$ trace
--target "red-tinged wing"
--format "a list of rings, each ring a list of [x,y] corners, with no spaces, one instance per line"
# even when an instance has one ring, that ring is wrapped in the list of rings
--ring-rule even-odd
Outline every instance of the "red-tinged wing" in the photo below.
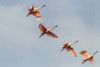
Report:
[[[40,21],[41,20],[41,16],[39,11],[36,11],[35,14],[36,18]]]
[[[39,28],[42,32],[46,31],[46,28],[41,24],[39,24]]]
[[[89,59],[90,63],[93,64],[93,57]]]
[[[33,5],[27,10],[30,11],[32,12],[34,10],[34,6]]]
[[[49,36],[50,36],[54,38],[58,38],[59,37],[55,35],[55,34],[51,32],[47,32],[46,35]]]
[[[35,15],[38,21],[39,20],[40,21],[41,20],[41,16],[39,11],[35,11],[37,12],[32,12],[32,15]]]
[[[88,56],[87,51],[80,51],[80,54],[82,54],[84,60],[87,60],[85,59],[89,58],[89,54]]]
[[[70,53],[75,57],[77,56],[73,48],[69,46],[70,47],[66,47],[66,50]]]

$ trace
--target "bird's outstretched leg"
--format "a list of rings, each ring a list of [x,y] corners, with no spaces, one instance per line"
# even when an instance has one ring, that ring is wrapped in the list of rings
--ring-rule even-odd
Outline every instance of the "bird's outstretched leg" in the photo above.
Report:
[[[28,15],[25,16],[27,17],[31,14],[33,13],[31,12],[29,12]]]
[[[62,51],[66,48],[62,48],[61,51]]]
[[[39,38],[45,34],[45,32],[43,32],[39,37]]]
[[[82,64],[84,63],[83,61]]]
[[[83,60],[82,64],[87,61],[88,60]]]

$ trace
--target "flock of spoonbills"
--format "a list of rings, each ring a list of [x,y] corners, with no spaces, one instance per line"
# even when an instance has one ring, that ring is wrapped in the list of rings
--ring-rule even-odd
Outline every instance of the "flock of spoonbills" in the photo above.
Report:
[[[51,30],[57,28],[55,27],[59,27],[57,25],[54,27],[53,27],[50,29],[45,28],[42,24],[39,24],[39,28],[42,33],[41,34],[39,37],[43,36],[45,34],[48,36],[55,38],[58,38],[58,36],[51,32]],[[38,10],[46,6],[44,5],[38,8],[34,8],[33,4],[28,10],[30,12],[27,14],[27,18],[29,15],[33,15],[36,16],[37,20],[41,21],[39,20],[41,20],[41,16],[39,11]],[[61,50],[62,52],[65,48],[71,55],[72,53],[72,56],[77,57],[77,56],[74,50],[71,46],[72,45],[76,43],[76,42],[80,42],[78,41],[76,41],[72,43],[70,43],[67,41],[64,45]],[[80,51],[80,55],[81,53],[83,57],[83,61],[82,64],[87,61],[89,60],[92,65],[93,63],[93,56],[99,51],[94,52],[93,55],[88,55],[86,50],[84,51]]]

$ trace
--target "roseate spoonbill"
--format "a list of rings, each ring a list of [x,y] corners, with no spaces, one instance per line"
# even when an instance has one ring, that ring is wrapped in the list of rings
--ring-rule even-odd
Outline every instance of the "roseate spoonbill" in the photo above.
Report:
[[[73,48],[69,46],[76,43],[76,42],[80,42],[78,41],[76,41],[72,43],[66,42],[62,48],[61,52],[62,51],[65,49],[75,57],[77,56]]]
[[[54,38],[58,38],[59,37],[54,34],[55,33],[50,32],[51,30],[59,26],[55,25],[57,26],[54,27],[50,29],[46,29],[42,24],[39,24],[39,28],[42,32],[40,36],[39,37],[43,36],[45,34]]]
[[[35,17],[39,20],[41,20],[41,16],[39,11],[38,10],[46,6],[44,5],[38,8],[34,8],[33,4],[29,9],[28,11],[29,11],[28,15],[27,16],[31,15],[31,14],[35,16],[37,16]]]
[[[81,53],[83,57],[83,61],[82,64],[88,60],[89,60],[92,65],[93,63],[93,56],[99,51],[94,52],[90,57],[87,53],[87,51],[80,51],[80,55]]]

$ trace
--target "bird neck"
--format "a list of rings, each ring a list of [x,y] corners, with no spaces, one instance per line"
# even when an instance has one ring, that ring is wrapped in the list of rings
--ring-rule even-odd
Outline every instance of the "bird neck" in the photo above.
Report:
[[[99,51],[95,51],[97,52],[94,52],[92,56],[93,56]]]
[[[46,6],[44,5],[38,8],[35,9],[38,10]]]
[[[71,43],[71,45],[77,43],[79,41],[74,41],[76,42]]]
[[[50,29],[48,30],[52,30],[58,26],[56,26]]]

